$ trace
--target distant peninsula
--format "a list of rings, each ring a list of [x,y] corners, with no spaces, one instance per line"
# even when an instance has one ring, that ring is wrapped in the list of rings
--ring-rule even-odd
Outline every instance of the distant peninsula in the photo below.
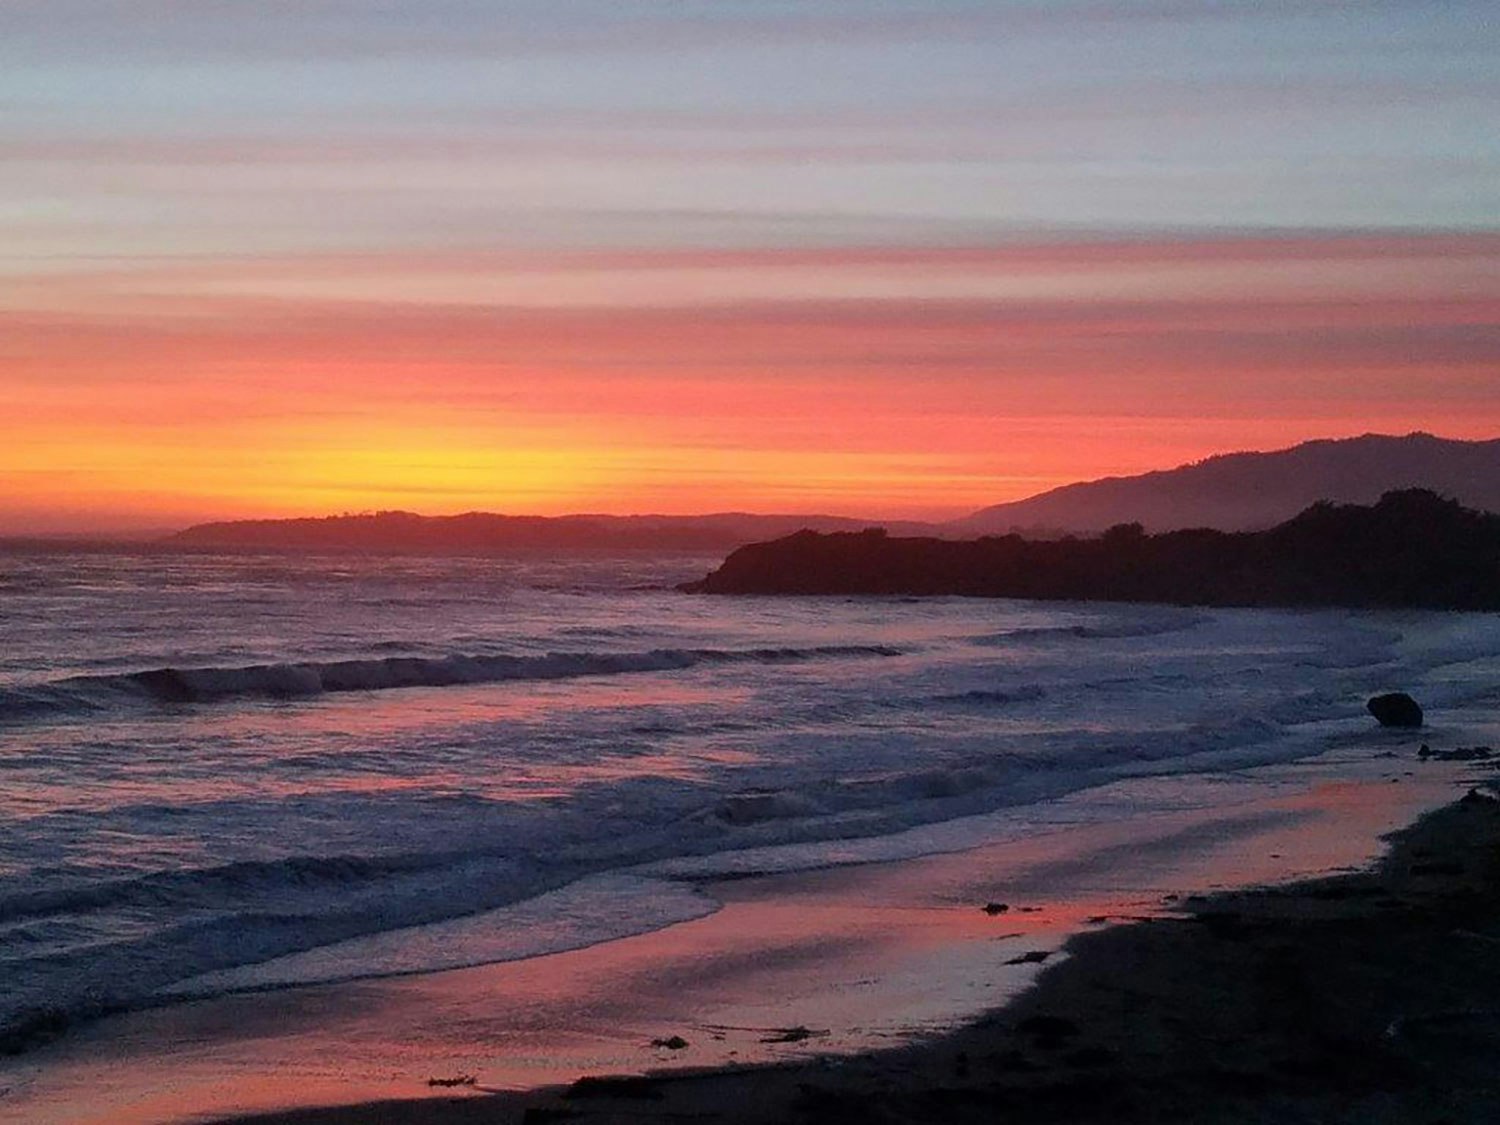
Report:
[[[857,530],[877,525],[878,521],[833,516],[724,513],[699,516],[636,515],[519,516],[477,512],[451,516],[423,516],[402,510],[312,518],[244,520],[199,524],[164,539],[166,545],[185,548],[442,553],[480,553],[515,550],[640,550],[718,552],[806,528],[822,531]],[[895,524],[909,533],[931,532],[931,524]]]
[[[1423,488],[1388,493],[1371,506],[1316,503],[1286,522],[1261,532],[1226,532],[1204,529],[1147,534],[1139,523],[1116,525],[1097,538],[1042,541],[1011,535],[960,541],[893,536],[881,530],[827,534],[809,531],[735,550],[716,571],[682,589],[699,594],[952,595],[1050,600],[1101,600],[1215,606],[1324,606],[1500,610],[1500,516],[1472,510]]]
[[[1420,488],[1455,498],[1476,509],[1500,512],[1500,440],[1462,441],[1415,433],[1311,441],[1280,451],[1227,453],[1172,469],[1071,484],[944,522],[886,521],[822,514],[760,514],[734,511],[699,515],[512,515],[478,511],[448,516],[427,516],[405,511],[385,511],[306,518],[251,519],[202,523],[155,541],[164,547],[203,550],[337,551],[435,554],[551,550],[724,552],[806,530],[822,533],[856,532],[882,526],[890,535],[961,540],[1017,533],[1032,541],[1097,535],[1116,523],[1138,522],[1147,533],[1209,527],[1231,532],[1264,530],[1290,518],[1316,500],[1369,505],[1385,493]]]

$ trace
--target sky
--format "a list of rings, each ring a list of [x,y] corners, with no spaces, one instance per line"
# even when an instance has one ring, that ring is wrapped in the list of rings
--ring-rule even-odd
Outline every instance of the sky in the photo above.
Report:
[[[5,0],[0,5],[0,534],[167,528],[205,519],[390,509],[535,513],[769,511],[941,518],[1076,480],[1162,468],[1218,452],[1373,431],[1500,437],[1500,25],[1489,2],[932,0]]]

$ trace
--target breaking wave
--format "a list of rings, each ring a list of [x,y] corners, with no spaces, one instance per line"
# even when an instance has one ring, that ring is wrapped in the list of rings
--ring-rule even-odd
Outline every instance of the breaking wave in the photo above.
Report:
[[[979,645],[1000,646],[1029,641],[1070,640],[1123,640],[1163,636],[1192,629],[1209,619],[1197,613],[1175,611],[1161,617],[1100,623],[1018,628],[994,634],[972,638],[972,642]]]
[[[286,662],[233,667],[159,668],[119,674],[79,676],[38,684],[0,689],[0,721],[61,713],[77,713],[135,703],[168,704],[200,704],[238,698],[295,699],[344,692],[367,692],[416,687],[440,687],[682,670],[704,665],[793,663],[816,660],[898,656],[900,650],[886,646],[854,645],[795,648],[717,649],[661,649],[622,653],[590,652],[535,655],[452,655],[444,657],[391,657],[323,662]]]

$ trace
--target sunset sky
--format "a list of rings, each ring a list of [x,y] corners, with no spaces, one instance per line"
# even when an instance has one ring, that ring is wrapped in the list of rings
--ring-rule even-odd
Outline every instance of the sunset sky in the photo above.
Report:
[[[1159,468],[1228,449],[1280,447],[1308,437],[1425,429],[1450,437],[1500,437],[1500,24],[1490,3],[891,0],[5,0],[0,6],[0,533],[169,527],[204,518],[403,508],[426,512],[829,511],[862,515],[949,516],[1081,478]]]

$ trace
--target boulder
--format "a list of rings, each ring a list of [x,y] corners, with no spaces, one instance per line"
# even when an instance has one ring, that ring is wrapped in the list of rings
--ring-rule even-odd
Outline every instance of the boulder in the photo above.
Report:
[[[1415,728],[1423,725],[1423,711],[1419,704],[1408,694],[1400,692],[1394,692],[1373,697],[1367,701],[1367,708],[1381,726],[1388,727]]]
[[[1424,743],[1418,755],[1422,760],[1458,761],[1460,762],[1489,760],[1495,752],[1488,746],[1457,747],[1447,751],[1433,751]]]

